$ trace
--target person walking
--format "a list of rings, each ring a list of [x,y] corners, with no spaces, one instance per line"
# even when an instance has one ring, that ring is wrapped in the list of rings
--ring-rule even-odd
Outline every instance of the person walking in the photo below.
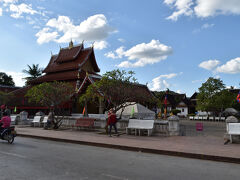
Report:
[[[112,127],[114,127],[115,131],[115,132],[117,135],[118,136],[119,136],[116,125],[117,121],[116,115],[113,111],[113,109],[110,109],[108,116],[108,120],[107,125],[110,126],[109,129],[108,133],[110,138],[111,136],[112,138],[111,133]]]

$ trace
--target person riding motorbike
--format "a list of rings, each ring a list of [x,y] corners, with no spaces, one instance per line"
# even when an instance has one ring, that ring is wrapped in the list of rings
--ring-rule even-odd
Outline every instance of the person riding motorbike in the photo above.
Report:
[[[5,128],[9,128],[11,124],[11,118],[9,117],[7,112],[5,112],[7,111],[3,112],[3,116],[0,121],[0,134]]]

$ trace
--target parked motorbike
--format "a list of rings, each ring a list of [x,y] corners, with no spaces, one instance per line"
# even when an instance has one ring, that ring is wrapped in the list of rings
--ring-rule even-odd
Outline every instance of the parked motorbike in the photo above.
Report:
[[[13,143],[16,136],[16,133],[15,128],[16,127],[12,126],[8,128],[6,128],[0,133],[0,137],[3,141],[4,140],[8,141],[9,144],[12,144]]]

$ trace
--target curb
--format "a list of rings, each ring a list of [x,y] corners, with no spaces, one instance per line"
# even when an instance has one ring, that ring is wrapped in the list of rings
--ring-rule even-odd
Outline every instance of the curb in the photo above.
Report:
[[[77,140],[63,139],[59,138],[47,137],[33,135],[21,134],[17,134],[17,136],[31,138],[47,140],[51,140],[52,141],[69,143],[85,145],[91,146],[108,148],[124,150],[138,152],[149,153],[162,155],[175,156],[179,157],[196,159],[205,160],[209,160],[213,161],[222,162],[233,163],[240,164],[240,158],[226,157],[210,155],[193,153],[181,152],[175,151],[161,150],[145,148],[135,147],[121,145],[109,144],[93,142],[81,141]]]

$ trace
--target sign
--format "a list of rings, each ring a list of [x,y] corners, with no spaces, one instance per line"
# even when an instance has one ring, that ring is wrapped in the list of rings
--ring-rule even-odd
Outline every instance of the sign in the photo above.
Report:
[[[196,131],[203,131],[203,123],[196,123]]]

